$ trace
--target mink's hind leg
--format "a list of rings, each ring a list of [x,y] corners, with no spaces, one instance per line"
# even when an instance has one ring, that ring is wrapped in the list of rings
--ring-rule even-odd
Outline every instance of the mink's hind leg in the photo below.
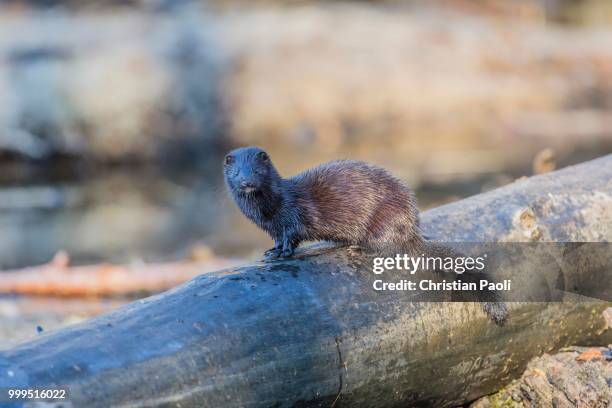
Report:
[[[347,252],[349,256],[354,257],[360,256],[363,252],[363,248],[358,245],[348,245],[347,248]]]

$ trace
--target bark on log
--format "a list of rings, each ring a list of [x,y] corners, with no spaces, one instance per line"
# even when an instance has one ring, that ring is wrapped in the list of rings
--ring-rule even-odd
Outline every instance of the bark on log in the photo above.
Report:
[[[533,407],[572,407],[609,408],[612,404],[612,387],[610,383],[612,376],[612,346],[594,348],[572,347],[554,355],[546,354],[531,361],[527,369],[520,378],[495,394],[483,398],[472,404],[469,408],[486,408],[503,407],[512,408]]]
[[[405,301],[405,295],[379,297],[364,281],[370,277],[345,250],[322,247],[301,251],[296,259],[265,264],[261,263],[203,275],[170,291],[128,305],[106,315],[57,332],[46,333],[36,340],[0,354],[0,386],[69,385],[74,406],[100,407],[121,406],[241,407],[246,406],[345,406],[349,407],[430,406],[448,407],[463,404],[494,391],[520,375],[531,358],[570,345],[608,344],[612,340],[601,313],[610,303],[512,303],[510,320],[505,327],[496,327],[474,303],[414,303]],[[505,240],[609,241],[612,237],[612,155],[598,160],[526,180],[424,213],[423,225],[428,236],[459,241]]]

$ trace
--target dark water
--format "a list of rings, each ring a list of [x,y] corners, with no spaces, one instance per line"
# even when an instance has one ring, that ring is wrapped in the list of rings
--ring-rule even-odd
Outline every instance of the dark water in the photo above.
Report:
[[[170,177],[152,169],[137,168],[109,170],[85,177],[48,181],[34,181],[19,185],[5,185],[0,188],[0,266],[4,269],[47,262],[58,250],[67,250],[76,264],[106,260],[123,262],[140,259],[153,260],[180,257],[181,251],[198,242],[207,242],[218,231],[224,229],[228,218],[223,210],[222,188],[219,177],[193,174],[180,177]]]

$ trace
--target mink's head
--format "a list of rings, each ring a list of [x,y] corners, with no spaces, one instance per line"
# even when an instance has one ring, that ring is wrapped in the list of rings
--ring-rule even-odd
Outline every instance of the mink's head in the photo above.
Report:
[[[256,194],[272,188],[280,178],[267,153],[262,149],[258,147],[244,147],[232,151],[225,156],[224,161],[224,174],[225,182],[232,193],[240,195],[247,195]]]

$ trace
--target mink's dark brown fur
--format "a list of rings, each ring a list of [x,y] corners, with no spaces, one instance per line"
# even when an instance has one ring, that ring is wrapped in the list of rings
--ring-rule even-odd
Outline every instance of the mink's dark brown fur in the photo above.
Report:
[[[382,168],[358,161],[344,160],[329,162],[305,171],[291,178],[282,178],[273,165],[267,153],[258,147],[247,147],[234,150],[225,156],[224,169],[225,182],[233,198],[243,213],[274,239],[276,245],[265,253],[268,258],[291,256],[300,242],[308,240],[326,240],[344,244],[353,245],[381,252],[392,253],[402,252],[414,256],[426,253],[457,255],[452,250],[423,238],[419,223],[419,214],[414,195],[410,188]],[[496,322],[503,323],[507,313],[503,303],[485,303],[484,308]]]

